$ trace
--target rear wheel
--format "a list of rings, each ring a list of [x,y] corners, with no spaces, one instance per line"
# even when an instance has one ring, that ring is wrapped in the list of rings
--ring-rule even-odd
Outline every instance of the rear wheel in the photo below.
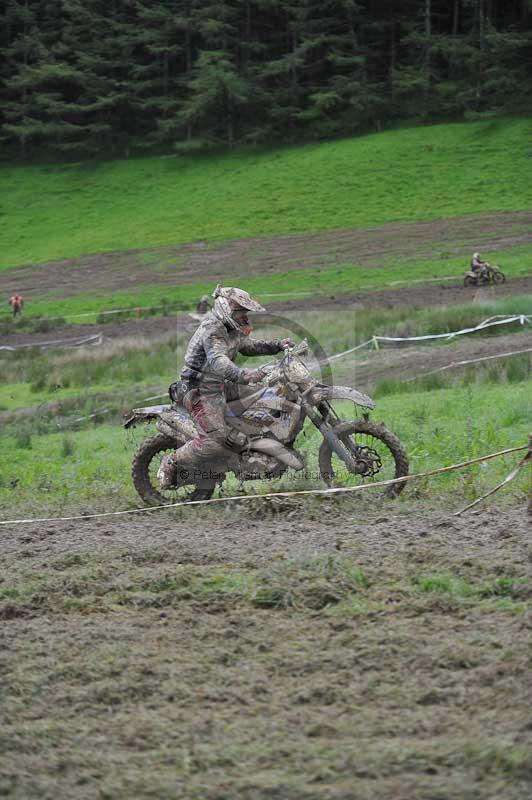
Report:
[[[178,474],[178,485],[174,488],[167,490],[161,490],[156,475],[162,457],[173,451],[184,443],[163,433],[158,433],[144,440],[139,446],[134,455],[132,467],[132,476],[135,487],[142,500],[148,505],[162,505],[195,500],[205,500],[211,498],[217,482],[211,479],[197,479],[184,470]]]
[[[464,280],[464,286],[467,287],[472,287],[476,285],[476,280],[473,276],[469,275],[465,275]]]
[[[332,450],[328,442],[324,441],[320,447],[319,456],[320,475],[328,486],[346,486],[407,476],[409,467],[408,456],[398,437],[386,428],[383,424],[361,419],[350,422],[342,422],[335,426],[334,430],[338,437],[349,450],[358,463],[366,466],[365,474],[356,474],[348,472],[345,465]],[[397,496],[403,491],[406,481],[387,487],[386,492],[389,496]]]

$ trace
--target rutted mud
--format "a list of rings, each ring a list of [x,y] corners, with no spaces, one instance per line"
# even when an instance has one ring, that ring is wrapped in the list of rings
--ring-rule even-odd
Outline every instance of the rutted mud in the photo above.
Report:
[[[532,211],[495,213],[416,223],[395,223],[369,229],[353,229],[293,235],[234,240],[218,245],[201,241],[184,245],[154,249],[107,253],[47,263],[39,266],[25,265],[0,273],[0,295],[18,291],[29,298],[46,296],[67,297],[90,291],[99,294],[157,284],[174,288],[182,283],[226,281],[252,273],[266,274],[306,268],[318,269],[344,264],[355,263],[371,268],[393,258],[402,261],[409,259],[436,259],[463,255],[467,262],[471,252],[480,247],[485,251],[532,243]]]
[[[187,800],[413,800],[524,800],[532,794],[532,696],[530,646],[532,623],[532,527],[525,507],[492,503],[479,512],[453,518],[457,506],[429,509],[430,500],[413,487],[404,500],[348,499],[244,503],[201,513],[192,508],[77,521],[57,521],[0,527],[0,713],[0,795],[19,800],[28,798],[136,800],[183,797]],[[368,385],[380,377],[406,377],[450,361],[532,346],[532,333],[472,338],[444,346],[382,351],[356,361],[355,384]],[[457,303],[487,296],[446,284],[412,287],[348,298],[323,298],[315,305],[342,309],[354,305]],[[184,316],[111,323],[101,327],[106,337],[155,336],[193,323]],[[418,257],[437,234],[445,238],[448,222],[419,228]],[[492,237],[509,235],[509,215],[491,215]],[[501,287],[506,293],[531,290],[532,278]],[[470,244],[477,232],[464,220],[460,235]],[[15,344],[60,337],[19,334]],[[513,225],[529,223],[532,215],[511,215]],[[105,259],[95,267],[95,281],[103,280]],[[328,234],[310,240],[325,249]],[[346,232],[345,247],[352,247],[354,232]],[[506,231],[495,231],[503,216]],[[373,256],[381,257],[372,240]]]
[[[530,797],[532,747],[530,661],[532,541],[525,508],[496,508],[463,518],[387,503],[376,511],[368,502],[339,506],[325,501],[314,518],[295,509],[263,519],[232,510],[230,518],[197,517],[191,508],[177,520],[165,512],[135,517],[33,525],[2,530],[2,665],[3,679],[0,781],[3,796],[13,798],[162,798],[264,800],[437,800],[524,799]],[[450,576],[473,592],[422,591],[424,576]],[[365,577],[345,593],[345,563]],[[244,581],[262,582],[271,594],[254,594]],[[271,607],[282,589],[289,606]],[[304,597],[321,598],[319,607],[304,605]],[[311,573],[305,564],[318,565],[319,573]]]
[[[440,305],[445,305],[490,302],[501,296],[532,293],[532,276],[510,280],[500,287],[472,288],[463,288],[458,275],[456,284],[449,282],[420,284],[406,287],[338,296],[321,296],[303,299],[298,297],[282,302],[266,302],[268,309],[275,314],[292,314],[300,311],[323,310],[342,312],[374,307],[389,309],[407,306],[414,310]],[[168,333],[185,335],[195,329],[197,322],[187,313],[178,313],[168,316],[129,319],[117,322],[107,322],[103,325],[85,324],[65,325],[45,333],[12,333],[1,337],[2,344],[12,346],[42,343],[57,339],[80,338],[100,332],[107,339],[117,339],[135,337],[145,338]]]

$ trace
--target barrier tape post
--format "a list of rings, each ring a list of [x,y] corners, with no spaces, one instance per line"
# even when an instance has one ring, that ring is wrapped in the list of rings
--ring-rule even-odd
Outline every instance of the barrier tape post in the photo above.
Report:
[[[532,434],[530,434],[527,452],[512,471],[507,476],[502,482],[463,508],[456,512],[455,512],[453,516],[458,516],[477,505],[483,500],[493,494],[505,485],[511,482],[518,474],[527,461],[530,461],[532,470]],[[528,510],[532,515],[532,472],[529,494]]]

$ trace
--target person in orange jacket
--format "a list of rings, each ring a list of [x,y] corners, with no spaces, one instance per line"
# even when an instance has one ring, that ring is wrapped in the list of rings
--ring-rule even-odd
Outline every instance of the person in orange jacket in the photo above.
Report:
[[[9,299],[9,305],[11,305],[13,312],[13,318],[16,318],[18,316],[22,316],[24,303],[22,296],[16,293]]]

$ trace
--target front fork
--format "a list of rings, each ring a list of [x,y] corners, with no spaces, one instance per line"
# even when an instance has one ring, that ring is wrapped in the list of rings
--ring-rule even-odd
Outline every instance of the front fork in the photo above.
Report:
[[[344,463],[349,471],[353,473],[358,473],[357,462],[353,456],[334,431],[329,426],[326,419],[314,410],[314,408],[304,399],[301,404],[302,409],[306,415],[320,432],[331,448]],[[334,413],[331,409],[327,409],[327,416],[330,416],[330,412]]]
[[[318,413],[304,400],[302,406],[305,413],[322,434],[329,444],[331,448],[341,459],[351,473],[369,477],[378,473],[382,467],[382,463],[378,453],[372,447],[355,445],[354,453],[341,441],[335,431],[329,427],[328,420],[332,418],[333,424],[342,422],[328,402],[321,402],[317,407]]]

